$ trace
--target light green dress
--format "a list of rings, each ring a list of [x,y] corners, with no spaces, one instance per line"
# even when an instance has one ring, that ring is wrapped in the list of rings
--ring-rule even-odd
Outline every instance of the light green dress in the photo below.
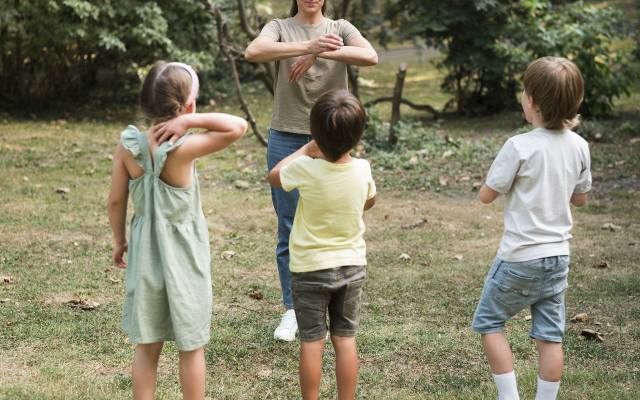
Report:
[[[131,221],[126,280],[126,294],[122,327],[128,334],[131,343],[153,343],[174,340],[179,350],[185,351],[195,350],[209,341],[212,309],[211,263],[207,224],[202,209],[195,166],[193,184],[187,188],[177,188],[164,183],[159,177],[169,152],[180,146],[188,136],[184,136],[173,144],[165,142],[156,149],[152,160],[146,135],[132,125],[121,133],[121,143],[133,156],[135,160],[146,172],[143,176],[129,181],[129,193],[134,205],[134,214]]]

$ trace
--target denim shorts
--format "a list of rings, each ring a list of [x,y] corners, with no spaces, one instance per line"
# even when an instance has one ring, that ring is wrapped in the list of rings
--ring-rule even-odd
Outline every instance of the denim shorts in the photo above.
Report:
[[[329,326],[331,335],[351,337],[356,335],[359,323],[362,288],[366,275],[366,266],[343,266],[335,268],[299,273],[292,273],[292,288],[294,307],[301,341],[309,341],[324,340],[327,332],[327,310],[329,315]]]
[[[565,328],[565,292],[568,286],[569,256],[554,256],[520,262],[507,262],[496,258],[486,278],[480,300],[475,312],[472,325],[474,331],[483,334],[502,332],[506,321],[526,307],[530,307],[532,319],[532,327],[529,335],[535,339],[561,343]]]

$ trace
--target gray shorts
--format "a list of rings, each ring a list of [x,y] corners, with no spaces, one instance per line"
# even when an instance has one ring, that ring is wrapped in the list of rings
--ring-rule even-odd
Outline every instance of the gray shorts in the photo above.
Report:
[[[496,258],[486,278],[482,294],[474,315],[472,326],[474,331],[484,334],[502,332],[506,321],[526,307],[530,307],[532,319],[532,326],[530,334],[531,338],[554,342],[561,342],[565,328],[565,308],[564,295],[568,284],[567,280],[570,260],[569,256],[555,256],[519,262],[507,262]]]
[[[329,314],[329,327],[332,335],[341,336],[355,336],[358,328],[362,289],[366,274],[366,266],[344,266],[335,268],[301,273],[292,273],[292,280],[291,285],[295,312],[301,341],[314,341],[326,338],[327,328],[327,309]]]

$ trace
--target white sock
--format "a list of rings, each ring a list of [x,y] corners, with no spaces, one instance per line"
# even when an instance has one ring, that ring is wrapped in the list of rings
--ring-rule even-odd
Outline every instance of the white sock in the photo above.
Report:
[[[502,374],[492,374],[497,387],[499,400],[519,400],[519,397],[517,388],[516,377],[514,371]]]
[[[560,381],[554,382],[550,382],[543,380],[538,376],[537,381],[537,391],[536,395],[535,400],[555,400],[557,396],[559,389],[560,385]]]

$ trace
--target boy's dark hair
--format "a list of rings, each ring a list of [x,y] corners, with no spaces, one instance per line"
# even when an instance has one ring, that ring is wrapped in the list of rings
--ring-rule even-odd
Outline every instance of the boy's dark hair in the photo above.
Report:
[[[324,94],[319,98],[311,109],[310,120],[311,135],[324,155],[330,161],[335,161],[355,147],[361,139],[364,129],[366,116],[364,108],[357,98],[345,90],[332,90]]]
[[[532,62],[525,72],[523,81],[526,94],[532,97],[534,105],[538,106],[545,128],[553,130],[571,129],[579,123],[578,111],[584,97],[584,82],[579,68],[568,59],[560,57],[542,57]]]

